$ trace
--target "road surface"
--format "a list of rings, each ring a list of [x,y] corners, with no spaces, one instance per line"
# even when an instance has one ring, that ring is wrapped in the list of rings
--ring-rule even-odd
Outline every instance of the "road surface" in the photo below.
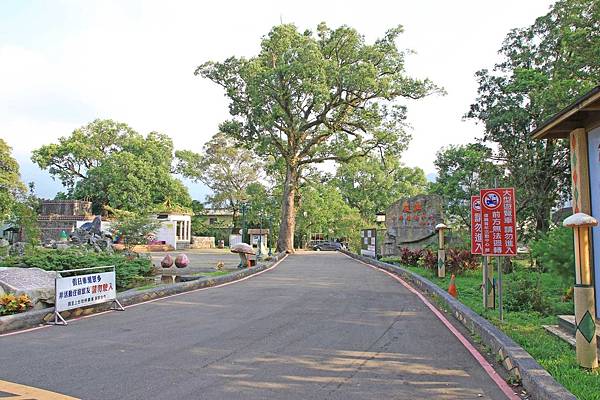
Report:
[[[82,399],[467,399],[507,399],[503,393],[459,341],[416,296],[391,277],[338,253],[321,252],[290,255],[274,269],[241,282],[222,287],[199,291],[132,307],[123,312],[113,312],[73,322],[65,327],[51,327],[0,338],[1,380],[46,390]],[[0,380],[0,400],[3,395],[3,384]]]

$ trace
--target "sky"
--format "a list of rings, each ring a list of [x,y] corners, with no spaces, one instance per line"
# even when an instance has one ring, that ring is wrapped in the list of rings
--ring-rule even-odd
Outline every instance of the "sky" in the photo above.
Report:
[[[221,1],[217,2],[128,0],[69,1],[57,0],[1,0],[0,5],[0,137],[7,141],[20,165],[23,182],[35,182],[38,196],[50,198],[64,188],[30,161],[31,151],[52,142],[97,118],[108,118],[126,123],[141,134],[158,131],[172,136],[176,148],[197,151],[217,132],[218,124],[228,118],[227,101],[220,87],[193,74],[195,67],[208,60],[218,61],[234,55],[250,57],[258,53],[261,37],[279,23],[294,23],[300,30],[313,29],[323,20],[331,27],[348,25],[357,29],[369,43],[382,36],[388,29],[402,24],[405,31],[398,40],[398,47],[416,51],[407,58],[406,72],[413,77],[428,78],[446,89],[447,95],[406,102],[412,140],[402,159],[407,166],[420,167],[431,177],[436,173],[433,163],[437,151],[443,146],[467,143],[482,135],[482,127],[462,118],[476,97],[475,71],[492,67],[499,59],[498,51],[506,34],[513,28],[528,26],[548,11],[552,1],[544,0],[366,1]],[[202,185],[186,181],[193,198],[202,200],[209,190]]]

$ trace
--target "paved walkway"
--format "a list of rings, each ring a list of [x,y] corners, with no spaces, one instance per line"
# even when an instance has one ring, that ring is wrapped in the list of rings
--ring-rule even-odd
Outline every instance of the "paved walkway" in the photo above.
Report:
[[[417,297],[390,277],[337,253],[319,252],[290,256],[275,269],[239,283],[178,296],[74,322],[66,327],[52,327],[22,334],[0,338],[1,379],[85,399],[454,399],[502,399],[506,398],[470,354]]]

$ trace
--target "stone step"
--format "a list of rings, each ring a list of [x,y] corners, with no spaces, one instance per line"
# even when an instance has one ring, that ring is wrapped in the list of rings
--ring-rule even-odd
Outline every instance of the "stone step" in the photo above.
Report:
[[[561,328],[566,331],[572,333],[570,334],[575,335],[575,315],[558,315],[558,323]],[[600,321],[596,320],[596,336],[600,338]]]
[[[565,331],[569,332],[570,334],[575,335],[575,319],[574,315],[559,315],[558,318],[558,326]]]
[[[575,317],[572,315],[559,315],[558,325],[543,325],[544,329],[553,335],[563,340],[568,343],[574,348],[575,346]],[[597,320],[596,325],[597,326],[596,333],[598,340],[597,344],[600,350],[600,325]]]
[[[565,330],[559,325],[542,325],[546,331],[571,345],[572,349],[576,347],[575,335]]]

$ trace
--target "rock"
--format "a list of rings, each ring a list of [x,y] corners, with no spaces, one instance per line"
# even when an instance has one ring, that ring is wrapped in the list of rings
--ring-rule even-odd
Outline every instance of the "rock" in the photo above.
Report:
[[[399,256],[401,248],[421,249],[437,243],[436,226],[443,222],[442,198],[437,195],[419,195],[413,197],[401,199],[390,205],[386,212],[385,221],[386,229],[383,247],[383,256]]]
[[[164,268],[168,268],[172,267],[174,262],[172,257],[170,255],[166,255],[161,262],[161,267]]]
[[[16,295],[27,294],[32,301],[35,309],[39,309],[44,308],[51,304],[54,304],[55,290],[55,274],[38,268],[7,268],[0,271],[0,286],[6,293],[13,293]]]
[[[25,247],[26,243],[24,242],[15,242],[9,249],[9,255],[12,256],[16,256],[20,257],[24,256],[25,252]]]
[[[177,256],[175,260],[175,264],[177,268],[184,268],[188,266],[189,262],[189,261],[188,257],[184,254],[181,254]]]

